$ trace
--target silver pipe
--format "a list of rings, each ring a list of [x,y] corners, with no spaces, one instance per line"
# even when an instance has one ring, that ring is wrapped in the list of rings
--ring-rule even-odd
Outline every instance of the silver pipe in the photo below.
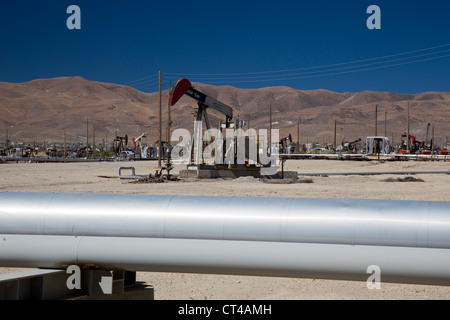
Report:
[[[249,197],[174,196],[110,194],[54,194],[32,193],[7,193],[0,193],[0,234],[80,236],[128,237],[196,239],[337,244],[416,247],[431,248],[450,248],[450,211],[449,202],[403,201],[350,199],[253,198]]]
[[[0,267],[13,267],[66,268],[70,265],[77,265],[83,268],[99,268],[107,270],[195,273],[311,278],[364,281],[372,274],[368,267],[375,266],[379,267],[381,282],[411,283],[434,285],[450,285],[450,255],[448,249],[438,249],[320,244],[313,244],[270,242],[171,239],[88,237],[1,235],[0,252]]]

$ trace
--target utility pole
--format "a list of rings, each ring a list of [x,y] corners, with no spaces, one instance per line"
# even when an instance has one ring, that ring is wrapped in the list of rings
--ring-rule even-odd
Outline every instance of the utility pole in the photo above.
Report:
[[[375,136],[378,136],[377,125],[377,121],[378,115],[377,117],[378,112],[378,108],[376,107],[378,107],[376,104],[375,109]]]
[[[335,120],[334,123],[334,152],[335,154],[337,149],[336,146],[337,130],[337,120]]]
[[[96,130],[95,126],[95,122],[93,125],[93,153],[95,150],[95,128]]]
[[[170,149],[170,135],[171,117],[171,107],[169,102],[168,104],[168,118],[166,132],[166,140],[168,143]],[[169,91],[170,93],[171,85],[171,81],[169,81]]]
[[[433,152],[434,146],[434,140],[435,136],[434,125],[432,127],[432,138],[430,146],[432,152]]]
[[[89,121],[87,117],[86,126],[86,158],[89,158],[89,151],[88,153],[89,145],[89,141],[88,143],[89,139],[88,137],[89,131]]]
[[[66,158],[66,130],[64,130],[64,158]]]
[[[300,153],[300,126],[298,121],[297,124],[297,153]]]
[[[407,150],[409,153],[410,149],[410,107],[409,102],[408,100],[407,109]]]
[[[385,111],[385,131],[384,136],[387,137],[387,111]]]
[[[169,171],[169,169],[171,158],[171,127],[172,123],[171,114],[171,107],[169,102],[168,105],[168,119],[167,138],[166,140],[168,144],[169,152],[167,158],[167,167]],[[169,93],[172,88],[171,85],[171,80],[169,83]]]
[[[161,138],[162,134],[161,129],[162,131],[161,125],[162,127],[162,107],[161,88],[161,71],[159,71],[159,131],[158,152],[158,167],[161,168],[162,148]]]
[[[269,132],[270,130],[269,137],[269,149],[271,153],[272,139],[272,109],[270,104],[269,109],[269,116],[270,120],[269,118],[270,123],[269,124]]]

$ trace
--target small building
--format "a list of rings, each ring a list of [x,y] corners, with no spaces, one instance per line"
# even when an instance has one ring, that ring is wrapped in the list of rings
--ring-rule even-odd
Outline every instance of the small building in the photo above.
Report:
[[[366,140],[366,155],[381,154],[390,154],[390,149],[391,147],[389,138],[385,137],[378,137],[372,136],[374,137],[367,137]]]

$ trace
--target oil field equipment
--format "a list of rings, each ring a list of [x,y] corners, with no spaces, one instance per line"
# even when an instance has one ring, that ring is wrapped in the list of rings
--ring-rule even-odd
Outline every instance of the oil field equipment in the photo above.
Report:
[[[181,77],[171,89],[169,99],[169,106],[174,106],[185,94],[197,101],[198,107],[195,114],[194,131],[190,141],[187,171],[197,172],[194,174],[186,174],[190,176],[196,176],[205,178],[214,177],[260,176],[268,173],[277,174],[278,163],[273,155],[278,154],[278,142],[274,144],[275,148],[270,148],[273,154],[269,154],[267,134],[267,130],[261,135],[250,129],[246,131],[242,130],[244,123],[238,119],[233,122],[233,109],[224,103],[219,101],[196,89],[192,85],[187,79]],[[203,136],[202,124],[205,120],[207,131],[206,137],[213,129],[207,115],[208,107],[225,115],[225,122],[220,122],[219,127],[215,131],[214,140],[205,148]],[[183,176],[186,172],[182,171],[179,175]],[[279,141],[277,137],[272,141]],[[273,170],[263,171],[269,168]]]

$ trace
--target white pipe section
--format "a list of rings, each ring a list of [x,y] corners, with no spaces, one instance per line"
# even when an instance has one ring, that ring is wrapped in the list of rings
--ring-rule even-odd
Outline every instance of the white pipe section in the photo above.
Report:
[[[417,247],[430,248],[450,248],[450,207],[448,202],[402,201],[383,200],[272,198],[138,195],[116,194],[55,194],[33,193],[6,193],[0,193],[0,234],[123,237],[195,239],[281,242]]]
[[[412,283],[434,285],[450,285],[450,255],[448,249],[435,249],[392,247],[289,243],[241,241],[166,239],[92,237],[49,236],[0,235],[0,267],[67,268],[70,264],[89,268],[96,267],[108,270],[197,273],[312,278],[365,281],[371,276],[375,265],[381,282]]]

